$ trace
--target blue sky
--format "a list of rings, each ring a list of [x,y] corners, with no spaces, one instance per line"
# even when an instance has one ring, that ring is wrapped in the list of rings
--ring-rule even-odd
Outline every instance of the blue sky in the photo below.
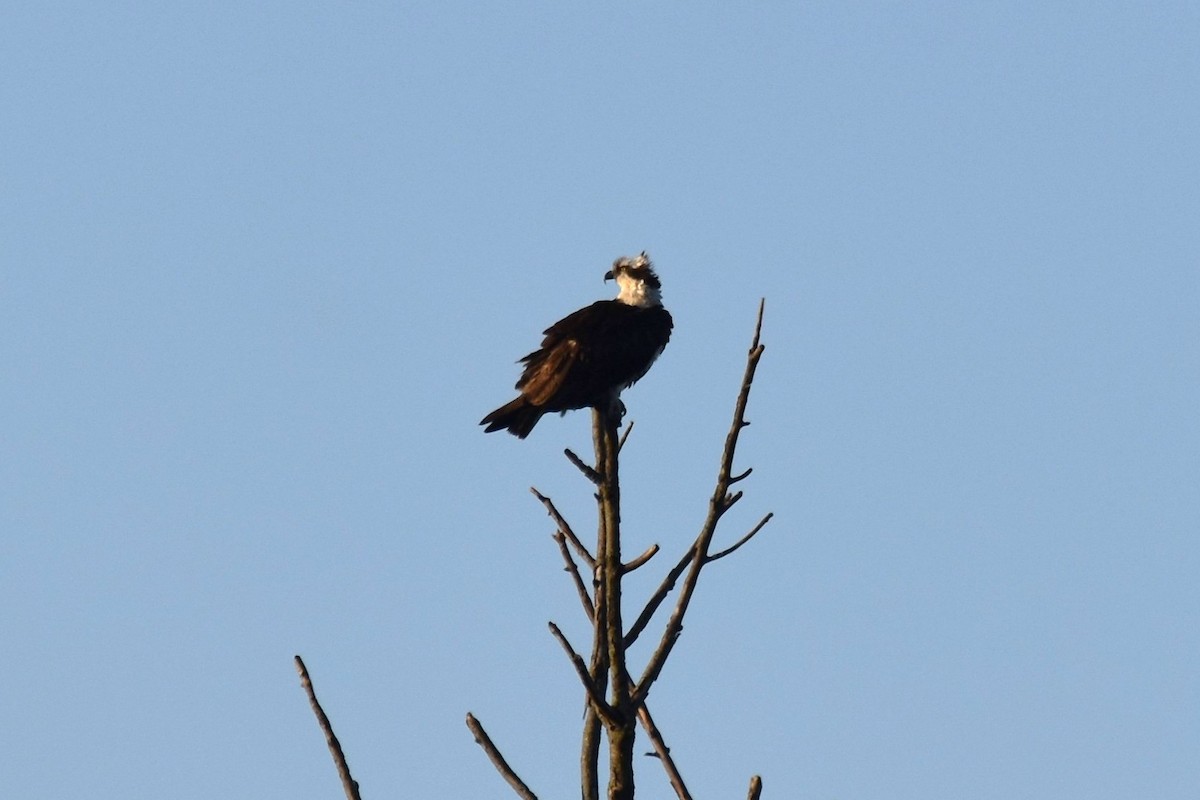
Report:
[[[1193,4],[664,4],[595,9],[524,3],[488,6],[416,4],[9,4],[0,27],[0,437],[0,795],[16,797],[337,797],[338,781],[290,663],[303,654],[367,796],[509,797],[462,722],[472,710],[541,797],[573,797],[582,693],[544,623],[553,618],[577,642],[586,630],[531,485],[552,496],[579,530],[593,530],[591,495],[560,452],[590,446],[586,414],[545,419],[528,441],[480,433],[478,418],[511,397],[516,364],[552,320],[611,291],[600,279],[614,257],[647,249],[657,262],[676,335],[652,373],[625,397],[637,427],[623,457],[626,549],[665,548],[628,586],[635,605],[696,533],[710,492],[759,298],[766,297],[765,354],[738,463],[756,470],[718,537],[730,543],[768,510],[777,515],[762,535],[703,579],[682,639],[651,699],[654,713],[695,795],[740,797],[754,772],[774,798],[1194,798],[1200,789],[1200,491],[1200,13]],[[669,796],[654,760],[639,771],[644,795]]]

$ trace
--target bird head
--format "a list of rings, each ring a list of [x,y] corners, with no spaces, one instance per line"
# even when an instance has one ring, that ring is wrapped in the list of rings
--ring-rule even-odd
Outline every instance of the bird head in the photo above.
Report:
[[[651,260],[644,251],[635,257],[620,257],[614,261],[612,269],[605,274],[605,280],[615,280],[618,286],[619,292],[616,299],[620,302],[639,307],[648,307],[661,305],[661,283],[653,268]]]

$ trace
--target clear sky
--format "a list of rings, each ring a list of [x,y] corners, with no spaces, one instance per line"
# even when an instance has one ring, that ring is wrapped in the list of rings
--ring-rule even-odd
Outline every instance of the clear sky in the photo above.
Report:
[[[579,643],[586,629],[531,484],[551,495],[581,531],[594,530],[590,491],[560,453],[590,446],[587,414],[546,418],[526,442],[477,428],[483,414],[512,397],[517,364],[549,322],[613,291],[600,279],[615,256],[650,251],[676,331],[658,366],[625,398],[637,426],[624,454],[626,549],[665,548],[629,585],[635,604],[697,533],[761,297],[767,301],[763,359],[738,466],[755,468],[717,540],[729,544],[768,510],[777,517],[748,548],[712,567],[650,705],[696,796],[740,797],[757,771],[771,799],[1197,798],[1200,787],[1200,11],[1194,3],[627,4],[587,10],[574,3],[6,3],[0,34],[0,796],[18,798],[339,797],[338,780],[293,671],[292,654],[304,655],[367,797],[500,798],[511,796],[462,723],[472,710],[541,797],[575,797],[582,692],[545,625],[553,618]],[[643,759],[639,779],[646,798],[670,796],[656,761]]]

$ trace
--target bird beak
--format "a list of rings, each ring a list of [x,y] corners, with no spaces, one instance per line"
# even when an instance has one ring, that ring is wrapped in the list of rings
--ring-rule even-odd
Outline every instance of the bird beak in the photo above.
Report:
[[[604,281],[606,282],[614,279],[614,273],[610,269],[604,276]]]

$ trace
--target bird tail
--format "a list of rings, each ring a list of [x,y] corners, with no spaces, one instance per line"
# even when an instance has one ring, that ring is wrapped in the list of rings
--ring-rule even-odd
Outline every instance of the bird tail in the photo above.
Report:
[[[545,412],[539,407],[529,404],[524,396],[520,396],[509,403],[493,411],[482,419],[480,425],[487,425],[485,432],[491,432],[504,429],[521,439],[526,438]]]

